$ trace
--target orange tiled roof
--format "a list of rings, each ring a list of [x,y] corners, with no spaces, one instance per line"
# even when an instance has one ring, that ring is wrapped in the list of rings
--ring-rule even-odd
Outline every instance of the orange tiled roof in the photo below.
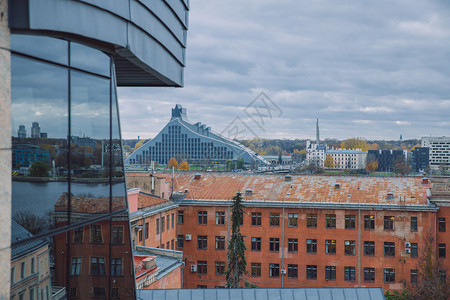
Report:
[[[278,201],[336,203],[398,204],[407,205],[427,205],[426,190],[430,185],[422,183],[421,178],[407,177],[383,177],[361,176],[326,176],[291,175],[291,181],[285,181],[285,176],[279,175],[236,174],[224,173],[202,173],[200,179],[194,180],[194,174],[183,174],[175,176],[174,191],[180,191],[186,195],[186,199],[199,200],[231,200],[237,191],[243,193],[244,200],[269,201]],[[393,199],[387,199],[387,193],[393,193]],[[252,190],[252,195],[246,195],[247,188]],[[339,188],[334,187],[339,183]]]
[[[151,196],[139,193],[138,196],[138,209],[140,209],[152,206],[163,203],[168,201],[168,200],[161,198],[153,196]]]
[[[84,213],[97,214],[108,213],[110,208],[109,197],[74,196],[72,193],[71,200],[71,211],[77,213]],[[55,205],[55,212],[63,212],[67,211],[68,199],[68,193],[65,192],[60,196]],[[114,211],[121,210],[126,208],[126,197],[112,197],[112,210]]]

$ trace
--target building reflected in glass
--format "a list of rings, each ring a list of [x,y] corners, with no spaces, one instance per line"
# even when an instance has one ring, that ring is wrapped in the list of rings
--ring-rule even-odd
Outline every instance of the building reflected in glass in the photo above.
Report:
[[[46,299],[64,297],[82,299],[95,298],[106,298],[135,299],[134,271],[132,266],[130,236],[120,132],[115,88],[114,63],[110,56],[98,50],[76,43],[54,38],[15,34],[11,36],[12,102],[12,167],[13,173],[12,204],[13,232],[12,248],[17,250],[12,258],[12,277],[11,295],[33,299]],[[23,278],[36,275],[39,283],[23,289]],[[27,126],[32,134],[27,136]]]

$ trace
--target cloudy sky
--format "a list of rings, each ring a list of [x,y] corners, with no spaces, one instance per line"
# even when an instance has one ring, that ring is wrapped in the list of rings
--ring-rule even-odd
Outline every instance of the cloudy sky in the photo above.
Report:
[[[222,132],[237,122],[247,138],[314,138],[315,119],[320,118],[321,138],[337,138],[362,137],[369,139],[398,139],[401,133],[404,139],[433,135],[450,135],[450,5],[445,1],[398,0],[394,1],[364,1],[242,0],[217,1],[193,0],[191,6],[184,88],[119,88],[119,102],[121,114],[122,132],[124,138],[150,138],[155,136],[169,120],[172,107],[176,104],[185,105],[190,121],[206,123],[216,132]],[[257,98],[263,91],[268,98]]]

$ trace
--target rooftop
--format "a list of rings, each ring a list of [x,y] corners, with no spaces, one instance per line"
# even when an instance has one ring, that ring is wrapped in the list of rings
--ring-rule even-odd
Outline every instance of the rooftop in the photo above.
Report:
[[[422,183],[422,178],[416,177],[383,177],[361,176],[331,176],[323,175],[319,176],[297,175],[284,176],[280,175],[213,173],[202,173],[200,179],[194,179],[194,174],[181,174],[176,176],[174,183],[174,190],[183,191],[186,200],[231,200],[237,191],[242,193],[245,201],[275,201],[321,203],[377,204],[390,205],[427,205],[426,190],[431,186]]]
[[[281,289],[275,288],[271,289],[265,288],[257,288],[255,289],[182,289],[160,290],[137,290],[137,297],[143,299],[153,299],[164,300],[168,299],[175,300],[179,299],[186,300],[220,299],[225,300],[233,299],[234,300],[260,300],[279,299],[277,300],[290,299],[318,300],[327,299],[342,300],[346,299],[359,300],[372,300],[385,299],[383,292],[381,288],[292,288],[285,288]]]

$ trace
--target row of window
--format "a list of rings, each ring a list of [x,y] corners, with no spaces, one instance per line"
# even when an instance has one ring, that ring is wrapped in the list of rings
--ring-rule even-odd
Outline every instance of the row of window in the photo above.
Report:
[[[98,224],[91,224],[90,227],[90,237],[89,241],[93,244],[102,244],[103,242],[102,225]],[[112,239],[111,241],[113,245],[121,245],[124,243],[123,238],[124,230],[124,226],[112,226]],[[73,229],[73,244],[82,244],[84,241],[84,227]]]
[[[98,276],[102,276],[106,275],[106,265],[104,257],[91,257],[90,262],[90,275]],[[122,258],[111,258],[111,266],[110,270],[111,276],[122,276]],[[82,266],[82,257],[73,257],[71,267],[71,275],[74,276],[80,275]]]
[[[311,213],[306,215],[306,228],[317,228],[318,222],[318,215]],[[364,230],[375,230],[375,215],[364,215]],[[325,214],[325,228],[336,228],[336,214]],[[345,229],[356,229],[356,215],[345,215]],[[384,230],[395,230],[395,216],[384,216]],[[262,212],[253,212],[251,215],[251,226],[261,226],[262,222]],[[269,213],[269,226],[280,226],[280,213]],[[197,211],[198,225],[207,225],[208,222],[207,217],[208,211]],[[225,225],[225,211],[215,211],[215,225]],[[298,227],[298,213],[288,213],[288,227]],[[418,221],[417,216],[412,216],[410,219],[410,230],[415,233],[418,229]],[[445,218],[439,218],[439,232],[445,232]],[[178,224],[184,224],[184,211],[178,211]]]
[[[353,266],[344,266],[344,281],[356,281],[356,268]],[[337,266],[325,266],[325,280],[335,281],[337,277]],[[383,268],[384,282],[386,283],[395,283],[395,268]],[[363,269],[364,275],[364,282],[375,282],[375,268],[370,267],[366,267]],[[318,269],[317,265],[306,265],[306,279],[317,279],[317,275]],[[278,278],[280,275],[280,264],[274,263],[269,263],[269,277],[274,278]],[[286,273],[288,278],[298,278],[298,264],[288,264]],[[225,269],[225,261],[215,261],[215,275],[224,275],[226,270]],[[251,263],[251,277],[261,277],[261,263]],[[207,274],[208,268],[207,261],[197,261],[197,273],[201,275]],[[418,284],[418,273],[417,269],[411,269],[410,273],[411,275],[411,284]],[[446,280],[446,270],[439,270],[439,273],[442,280]]]
[[[344,243],[344,255],[356,255],[356,242],[353,240],[346,240]],[[364,241],[364,246],[363,250],[365,256],[375,256],[375,241]],[[337,244],[337,240],[325,240],[325,254],[336,254]],[[395,256],[395,242],[384,242],[384,256],[389,257]],[[317,239],[306,239],[306,253],[317,253]],[[197,248],[200,250],[206,250],[208,246],[208,237],[200,234],[197,238]],[[280,238],[269,238],[269,251],[276,252],[280,251]],[[298,238],[288,238],[288,252],[293,253],[298,253]],[[215,236],[215,250],[225,250],[225,236]],[[261,237],[251,237],[251,251],[261,251]],[[410,243],[410,248],[408,248],[412,258],[418,258],[418,243]],[[439,257],[443,258],[446,257],[446,244],[439,244]],[[178,248],[182,249],[184,244],[183,235],[178,235]]]
[[[166,217],[161,217],[161,219],[157,218],[156,221],[156,234],[160,234],[160,229],[162,234],[165,230],[166,227],[168,231],[171,227],[173,230],[175,221],[174,218],[174,213],[170,214],[172,215],[167,215],[167,219],[166,221]],[[146,223],[145,224],[145,239],[148,239],[149,235],[149,226],[148,222]]]

